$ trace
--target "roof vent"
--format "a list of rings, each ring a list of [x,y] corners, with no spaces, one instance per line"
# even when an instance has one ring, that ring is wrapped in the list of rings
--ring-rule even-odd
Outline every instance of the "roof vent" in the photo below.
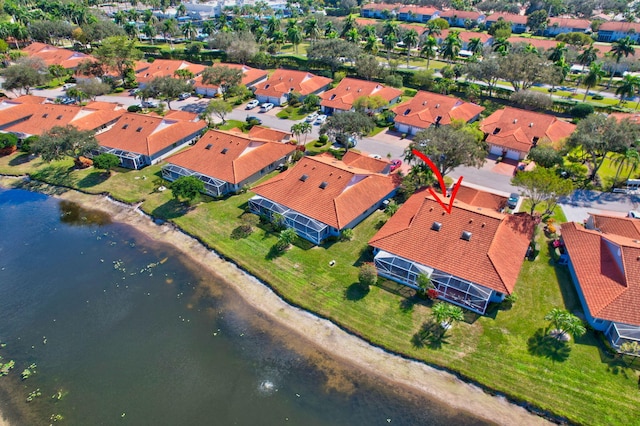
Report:
[[[144,127],[138,127],[136,130],[136,132],[141,132],[143,128]]]
[[[204,148],[208,150],[209,150],[211,149],[213,145],[211,144],[206,144],[208,145]]]
[[[436,107],[436,109],[440,107],[440,104],[436,104],[435,109]]]
[[[329,182],[323,181],[319,186],[320,189],[325,189],[327,187],[328,183]]]
[[[425,106],[427,105],[427,101],[425,101],[427,100],[423,101],[422,105]]]
[[[461,234],[461,239],[465,240],[466,241],[470,241],[472,234],[471,232],[467,231],[463,231],[462,236]]]
[[[470,219],[469,222],[470,224],[473,223],[473,219]]]
[[[266,84],[264,88],[264,89],[268,89],[270,86],[270,84]]]
[[[485,227],[486,225],[487,224],[483,222],[481,225],[481,227]]]
[[[529,125],[529,127],[533,127],[534,123],[532,122],[530,122]]]
[[[227,148],[223,148],[221,152],[222,154],[226,154],[228,151],[228,149]]]
[[[441,231],[440,230],[442,226],[442,223],[435,221],[432,223],[431,230],[437,231]]]
[[[129,125],[130,124],[124,124],[122,127],[122,129],[127,129]]]
[[[518,120],[517,118],[513,120],[514,125],[515,124],[519,121]]]
[[[442,118],[442,116],[437,116],[435,120],[436,123],[440,123],[440,122]]]
[[[304,182],[305,181],[308,179],[308,175],[307,174],[303,174],[300,178],[299,180]]]

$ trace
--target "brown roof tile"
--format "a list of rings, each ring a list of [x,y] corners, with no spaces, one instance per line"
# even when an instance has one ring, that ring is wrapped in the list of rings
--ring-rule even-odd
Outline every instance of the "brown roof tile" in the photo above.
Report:
[[[313,157],[304,157],[294,167],[262,184],[252,189],[256,194],[285,206],[337,229],[341,229],[349,224],[378,202],[390,194],[400,183],[397,175],[383,175],[366,170],[349,166],[329,155],[320,155]],[[327,182],[324,189],[319,187],[322,182]],[[300,179],[302,175],[307,175],[306,181]]]
[[[344,78],[336,87],[326,92],[321,95],[322,100],[320,105],[344,111],[349,111],[353,106],[354,101],[361,97],[380,96],[384,99],[390,102],[399,97],[403,92],[399,89],[385,86],[379,83],[357,79],[349,78]]]
[[[501,13],[494,13],[486,17],[486,22],[497,22],[501,18],[508,22],[519,24],[527,24],[527,16],[517,14],[505,13],[499,12]]]
[[[254,138],[262,139],[271,141],[284,142],[290,140],[292,133],[280,130],[257,125],[256,125],[251,128],[248,134],[249,137]]]
[[[277,69],[269,78],[267,81],[258,84],[255,91],[256,95],[275,97],[280,97],[293,91],[299,93],[304,96],[313,93],[330,84],[332,80],[329,78],[318,76],[305,71],[301,71],[281,69]]]
[[[530,215],[504,215],[489,209],[471,206],[458,200],[454,201],[451,214],[444,213],[442,207],[424,190],[413,195],[368,243],[374,247],[497,291],[508,294],[513,291],[523,260],[532,237],[535,224]],[[460,237],[465,230],[473,234],[468,242]],[[433,222],[438,222],[442,225],[439,231],[431,230]]]
[[[378,173],[384,173],[385,169],[389,168],[389,161],[381,159],[378,159],[363,155],[350,150],[343,156],[342,161],[349,166],[355,167],[356,168],[363,169]]]
[[[602,233],[621,236],[627,238],[640,240],[640,221],[636,219],[630,218],[596,214],[591,213],[590,215],[593,219],[594,227]]]
[[[579,29],[586,30],[590,28],[591,24],[590,20],[582,19],[569,18],[555,17],[550,17],[549,20],[548,27],[554,27]]]
[[[43,60],[47,66],[54,65],[60,65],[65,68],[68,69],[76,68],[81,61],[88,60],[96,60],[92,56],[82,53],[37,42],[34,42],[21,50],[31,57],[37,57]]]
[[[485,108],[472,103],[468,103],[456,98],[424,91],[419,91],[414,97],[403,103],[391,109],[396,114],[395,123],[405,124],[414,127],[424,129],[434,125],[438,116],[441,116],[440,124],[446,125],[451,123],[452,120],[462,120],[466,123],[481,113]]]
[[[640,23],[633,22],[615,21],[603,22],[598,29],[600,31],[605,31],[624,32],[622,33],[631,32],[636,33],[640,32]]]
[[[136,81],[143,83],[149,82],[155,78],[168,76],[170,77],[174,77],[177,70],[186,69],[190,71],[195,75],[199,75],[206,67],[203,65],[190,63],[190,62],[178,60],[161,59],[157,59],[151,63],[144,61],[140,61],[136,62],[135,67]]]

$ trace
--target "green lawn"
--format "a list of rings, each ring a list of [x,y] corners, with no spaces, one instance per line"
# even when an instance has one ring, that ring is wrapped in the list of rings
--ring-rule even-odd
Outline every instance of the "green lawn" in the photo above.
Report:
[[[283,119],[287,119],[297,121],[305,118],[310,112],[306,110],[303,105],[296,107],[289,105],[283,109],[276,114],[276,117]]]
[[[264,228],[259,228],[247,238],[235,240],[229,236],[239,222],[251,192],[219,200],[203,197],[203,201],[187,212],[172,200],[170,191],[155,192],[160,165],[138,171],[117,170],[106,180],[104,174],[93,170],[69,171],[70,161],[44,164],[37,159],[22,164],[18,154],[0,158],[0,173],[9,174],[31,173],[54,184],[77,187],[90,192],[110,191],[116,198],[130,202],[142,202],[141,209],[158,217],[167,218],[223,255],[233,259],[244,269],[271,285],[276,292],[295,305],[329,318],[334,322],[378,346],[452,370],[487,387],[567,418],[572,422],[602,425],[621,425],[636,424],[640,395],[637,388],[637,372],[627,367],[622,360],[609,356],[596,334],[591,332],[564,347],[553,347],[538,335],[547,324],[543,317],[552,307],[564,307],[579,314],[580,305],[566,268],[557,266],[550,260],[548,247],[542,235],[538,235],[541,251],[537,261],[524,263],[516,287],[519,299],[511,309],[503,310],[494,305],[485,317],[467,314],[467,321],[456,325],[440,343],[429,344],[413,337],[430,318],[429,303],[415,298],[406,298],[407,289],[384,281],[367,292],[356,286],[359,264],[372,259],[367,243],[387,217],[379,210],[355,228],[353,241],[335,242],[316,247],[303,242],[297,244],[283,255],[274,257],[269,254],[276,238]],[[337,261],[334,267],[328,266],[331,260]]]

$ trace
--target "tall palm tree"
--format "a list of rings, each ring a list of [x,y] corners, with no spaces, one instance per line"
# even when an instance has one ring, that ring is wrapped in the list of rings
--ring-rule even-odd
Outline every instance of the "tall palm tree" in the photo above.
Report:
[[[460,51],[462,47],[462,42],[459,36],[459,31],[451,31],[447,37],[443,41],[440,47],[440,55],[451,63],[457,58]]]
[[[441,29],[439,25],[433,21],[429,21],[426,25],[426,29],[427,28],[425,32],[427,36],[440,35],[441,33]]]
[[[410,51],[413,46],[417,46],[419,38],[417,31],[413,29],[411,29],[405,33],[402,39],[403,43],[405,44],[405,48],[407,52],[407,68],[409,67],[410,55]]]
[[[201,28],[202,33],[208,36],[212,35],[215,31],[216,29],[216,25],[214,21],[212,20],[207,20],[202,23],[202,30]]]
[[[388,20],[384,22],[383,29],[383,36],[387,35],[388,34],[394,34],[395,38],[398,39],[399,37],[399,25],[398,23],[391,20]]]
[[[193,23],[191,22],[187,22],[181,26],[181,31],[182,33],[187,39],[192,40],[197,36],[197,30]]]
[[[351,30],[356,28],[356,16],[351,14],[349,14],[343,21],[344,25],[341,33],[340,36],[343,37]]]
[[[592,45],[587,46],[577,57],[578,62],[582,65],[589,66],[597,60],[597,53],[600,51]]]
[[[492,46],[493,51],[499,53],[503,56],[507,55],[511,46],[511,43],[504,37],[499,37],[494,39]]]
[[[170,47],[173,51],[173,36],[176,32],[178,28],[177,20],[172,18],[162,21],[162,28],[163,36],[165,40],[169,40]]]
[[[364,39],[368,38],[370,36],[376,36],[376,31],[375,26],[371,25],[367,25],[361,28],[360,32],[361,34]]]
[[[231,28],[232,28],[234,32],[241,32],[246,30],[247,28],[247,21],[243,18],[239,16],[236,16],[232,21]]]
[[[360,39],[360,35],[356,27],[352,28],[348,31],[346,33],[344,36],[346,41],[348,41],[352,43],[359,43]]]
[[[467,49],[475,56],[476,56],[482,53],[484,45],[479,37],[477,38],[471,38],[468,44]]]
[[[309,38],[316,41],[320,34],[320,29],[318,21],[316,17],[311,17],[305,20],[303,24],[305,35]]]
[[[614,184],[617,183],[620,174],[624,169],[628,169],[628,174],[626,180],[628,180],[633,172],[637,170],[640,166],[640,153],[634,148],[627,148],[624,152],[615,154],[615,155],[612,159],[612,164],[617,165],[616,174],[614,178]]]
[[[427,61],[427,70],[430,64],[430,59],[436,57],[437,48],[438,44],[436,39],[432,36],[427,36],[424,40],[421,47],[421,56],[426,57]]]
[[[387,51],[387,61],[389,64],[390,60],[390,55],[392,50],[396,45],[398,41],[397,37],[394,32],[390,32],[390,33],[384,35],[382,39],[382,42]]]
[[[335,33],[335,26],[332,21],[327,21],[324,25],[323,29],[324,31],[324,35],[325,37],[329,37],[330,34]]]
[[[635,55],[635,50],[633,46],[633,41],[627,36],[612,43],[611,50],[611,55],[616,59],[616,65],[618,65],[622,57],[627,57],[630,55]],[[610,87],[612,82],[615,71],[612,71],[610,79],[607,87]]]
[[[154,40],[156,35],[157,35],[157,31],[155,26],[149,23],[147,23],[143,26],[142,31],[142,33],[150,40],[152,45],[154,44]]]
[[[377,37],[375,35],[371,35],[366,38],[364,47],[363,48],[364,51],[373,55],[377,54],[378,50],[378,45],[379,45]]]
[[[548,54],[548,59],[553,62],[557,62],[565,58],[565,56],[568,50],[568,48],[564,42],[560,42],[556,44],[556,45],[551,51],[549,55]]]
[[[622,80],[619,83],[615,93],[620,96],[621,105],[625,97],[631,98],[640,87],[640,77],[634,76],[630,74],[626,74]],[[637,110],[637,104],[636,107]]]
[[[302,38],[302,33],[299,27],[295,26],[293,27],[288,28],[287,33],[287,40],[293,44],[294,46],[295,52],[297,56],[298,53],[298,45],[302,42],[303,36]]]
[[[602,68],[602,64],[598,62],[593,62],[589,67],[589,73],[584,77],[583,83],[586,87],[583,102],[586,101],[587,96],[590,88],[596,86],[602,79],[606,73]]]
[[[272,16],[268,19],[267,24],[267,33],[268,37],[272,37],[273,33],[280,30],[280,21],[276,16]]]

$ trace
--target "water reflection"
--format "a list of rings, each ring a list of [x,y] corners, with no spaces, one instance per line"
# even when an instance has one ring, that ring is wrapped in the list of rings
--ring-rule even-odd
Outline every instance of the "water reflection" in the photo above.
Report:
[[[110,215],[104,212],[96,210],[86,209],[75,203],[63,200],[59,203],[60,217],[60,221],[63,223],[74,226],[88,226],[93,225],[104,226],[112,223]]]

